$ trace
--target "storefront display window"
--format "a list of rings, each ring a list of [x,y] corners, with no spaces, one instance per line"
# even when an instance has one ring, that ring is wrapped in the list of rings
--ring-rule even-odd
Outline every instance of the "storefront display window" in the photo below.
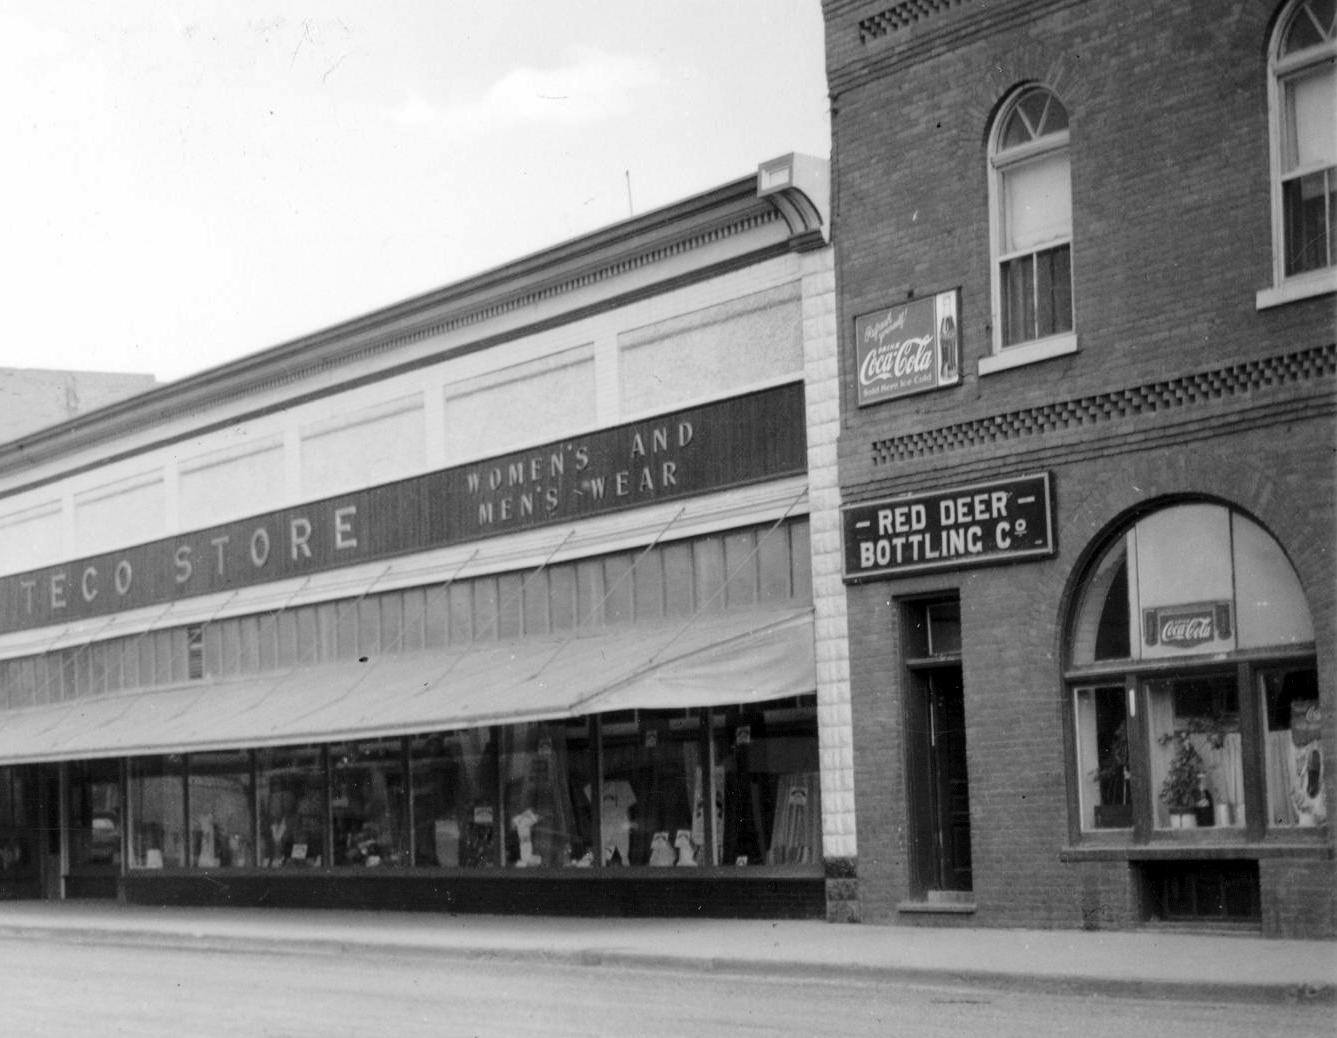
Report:
[[[0,768],[0,882],[22,876],[32,871],[36,864],[36,850],[34,835],[38,815],[36,770],[30,766]]]
[[[129,765],[128,807],[131,838],[130,845],[130,867],[135,868],[159,869],[166,867],[181,867],[185,863],[183,762],[180,756],[131,758]]]
[[[240,868],[254,865],[254,797],[250,754],[244,751],[191,754],[188,759],[188,794],[191,840],[191,865],[200,868]]]
[[[1077,799],[1082,830],[1133,829],[1137,837],[1178,838],[1173,831],[1189,829],[1262,836],[1268,828],[1318,826],[1326,823],[1319,730],[1322,707],[1313,663],[1313,623],[1295,572],[1275,539],[1253,521],[1219,504],[1195,503],[1165,508],[1139,518],[1093,562],[1079,591],[1068,642]]]
[[[644,710],[611,715],[601,720],[603,773],[599,816],[603,846],[601,860],[606,866],[691,867],[711,864],[717,859],[707,848],[706,796],[711,781],[704,762],[701,713],[695,710],[665,711]],[[586,787],[587,798],[593,791]]]
[[[334,843],[334,864],[338,866],[382,867],[408,864],[407,790],[402,739],[339,744],[330,748],[332,774],[331,807]]]
[[[1310,668],[1269,670],[1260,676],[1264,715],[1264,752],[1268,825],[1275,827],[1311,827],[1325,824],[1327,820],[1323,781],[1323,759],[1321,743],[1321,715],[1316,671]]]
[[[722,819],[716,838],[720,864],[734,866],[779,865],[805,865],[820,861],[821,834],[819,764],[817,751],[815,702],[809,696],[791,703],[766,704],[764,708],[738,708],[712,712],[712,753],[716,774],[716,796],[720,798]]]
[[[569,725],[565,722],[543,722],[513,725],[503,729],[504,810],[507,866],[515,868],[587,867],[593,863],[592,817],[585,791],[590,785],[588,724],[582,719]]]
[[[119,867],[121,862],[121,832],[122,810],[119,760],[75,761],[68,766],[68,794],[69,860],[72,869]]]
[[[259,791],[261,840],[263,849],[260,864],[266,867],[320,867],[324,862],[326,823],[326,779],[324,754],[320,746],[261,750],[257,756],[257,782]]]
[[[413,737],[409,740],[415,834],[415,865],[452,868],[482,868],[499,866],[497,749],[491,728],[480,728]]]

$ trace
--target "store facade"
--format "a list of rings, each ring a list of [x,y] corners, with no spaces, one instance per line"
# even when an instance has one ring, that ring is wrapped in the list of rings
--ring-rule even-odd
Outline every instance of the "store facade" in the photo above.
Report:
[[[904,924],[1127,928],[1150,925],[1304,937],[1337,936],[1332,814],[1337,615],[1334,611],[1334,292],[1331,210],[1334,28],[1331,3],[1252,4],[1130,8],[1065,2],[872,4],[825,3],[834,128],[834,214],[843,382],[840,469],[859,842],[857,885],[863,919]],[[1225,92],[1220,69],[1239,70]]]
[[[835,510],[835,460],[833,291],[823,163],[786,155],[746,178],[437,291],[0,447],[0,896],[115,897],[142,903],[324,905],[554,913],[821,916],[828,912],[828,862],[852,827],[851,769],[830,748],[848,745],[848,703],[838,676],[844,642]]]

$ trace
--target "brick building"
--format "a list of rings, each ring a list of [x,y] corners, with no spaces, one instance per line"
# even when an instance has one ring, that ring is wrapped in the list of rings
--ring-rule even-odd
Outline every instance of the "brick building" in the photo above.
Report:
[[[1337,934],[1331,814],[1337,671],[1334,464],[1334,293],[1337,289],[1334,3],[1329,0],[1107,4],[1066,0],[825,0],[842,409],[839,444],[857,802],[857,855],[846,861],[848,912],[893,923],[1125,928],[1150,922],[1308,937]]]

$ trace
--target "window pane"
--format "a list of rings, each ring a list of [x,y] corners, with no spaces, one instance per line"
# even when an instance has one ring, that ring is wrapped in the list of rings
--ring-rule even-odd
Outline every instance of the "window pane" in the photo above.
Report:
[[[411,741],[410,757],[413,782],[416,864],[425,866],[486,868],[500,864],[496,833],[498,776],[496,747],[491,727],[417,737]]]
[[[636,711],[605,717],[602,727],[604,769],[600,815],[604,863],[613,866],[689,867],[708,864],[704,807],[708,777],[704,768],[699,714],[695,711]]]
[[[1269,826],[1311,826],[1327,824],[1321,737],[1321,716],[1316,671],[1310,667],[1301,669],[1265,673],[1262,678],[1264,695],[1266,792]]]
[[[319,746],[258,751],[257,780],[260,793],[262,854],[261,864],[270,867],[293,866],[320,866],[323,862],[326,821],[326,788],[323,758]]]
[[[1076,693],[1075,712],[1083,829],[1132,827],[1133,787],[1128,755],[1126,701],[1125,688],[1121,685],[1081,689]]]
[[[401,740],[392,739],[347,744],[331,747],[332,779],[331,805],[333,824],[335,865],[370,867],[408,865],[407,796]]]
[[[1036,337],[1066,332],[1072,330],[1071,299],[1070,248],[1065,245],[1058,248],[1039,253],[1036,257]]]
[[[200,868],[246,867],[254,865],[254,798],[249,754],[244,751],[192,754],[188,759],[188,786],[191,817],[191,865]]]
[[[1168,679],[1147,682],[1150,732],[1151,784],[1156,793],[1155,822],[1157,828],[1238,827],[1244,826],[1243,771],[1239,723],[1238,692],[1233,673]]]
[[[1003,263],[1000,274],[1002,337],[1004,346],[1027,341],[1035,337],[1034,287],[1034,256],[1026,256]]]
[[[1337,70],[1331,61],[1310,69],[1285,83],[1290,138],[1285,172],[1293,169],[1337,164]]]
[[[1327,267],[1331,262],[1331,243],[1337,235],[1337,171],[1329,169],[1291,180],[1283,184],[1283,214],[1286,242],[1286,271],[1288,275]]]
[[[185,864],[184,813],[184,785],[181,757],[176,757],[132,758],[129,763],[128,809],[131,828],[130,865],[134,868],[180,867]]]
[[[505,780],[506,866],[516,868],[586,866],[593,865],[592,822],[586,794],[590,781],[588,726],[582,721],[569,726],[564,722],[518,724],[503,729],[503,756]]]
[[[712,712],[712,749],[717,773],[716,786],[722,785],[722,821],[716,832],[722,866],[813,864],[821,861],[820,797],[815,698],[805,697],[793,707],[741,708]]]
[[[1068,152],[1063,150],[1007,167],[1002,174],[1003,207],[1002,252],[1006,254],[1021,251],[1070,237],[1072,225]]]
[[[1337,6],[1332,0],[1306,0],[1299,4],[1288,28],[1285,40],[1281,49],[1283,54],[1289,54],[1321,43],[1333,34],[1334,10]]]
[[[118,762],[114,760],[73,762],[69,767],[69,852],[71,867],[116,867],[121,863],[121,803]]]

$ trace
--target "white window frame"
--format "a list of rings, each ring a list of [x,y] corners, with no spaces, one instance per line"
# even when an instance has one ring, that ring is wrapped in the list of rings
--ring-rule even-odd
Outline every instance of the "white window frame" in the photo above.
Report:
[[[991,132],[988,150],[989,157],[988,200],[989,207],[992,338],[992,354],[979,360],[978,373],[983,375],[1077,352],[1077,337],[1075,323],[1075,273],[1071,274],[1073,281],[1073,330],[1043,337],[1003,347],[1001,263],[1010,258],[1002,250],[1003,218],[1003,178],[1008,169],[1042,156],[1062,151],[1069,154],[1069,192],[1071,201],[1071,167],[1068,129],[1045,135],[1039,139],[1002,150],[1001,135],[1022,95],[1033,89],[1049,89],[1040,84],[1029,84],[1014,92],[1002,108]],[[1073,229],[1070,221],[1066,234],[1027,249],[1027,256],[1064,243],[1069,245],[1070,272],[1073,259]]]
[[[1284,82],[1301,71],[1323,62],[1337,60],[1337,37],[1298,53],[1285,56],[1280,55],[1284,39],[1303,0],[1294,0],[1277,21],[1268,52],[1268,84],[1270,175],[1272,242],[1272,285],[1256,293],[1256,308],[1262,309],[1337,291],[1337,264],[1291,276],[1285,274],[1285,234],[1282,187],[1284,138],[1286,116]]]

